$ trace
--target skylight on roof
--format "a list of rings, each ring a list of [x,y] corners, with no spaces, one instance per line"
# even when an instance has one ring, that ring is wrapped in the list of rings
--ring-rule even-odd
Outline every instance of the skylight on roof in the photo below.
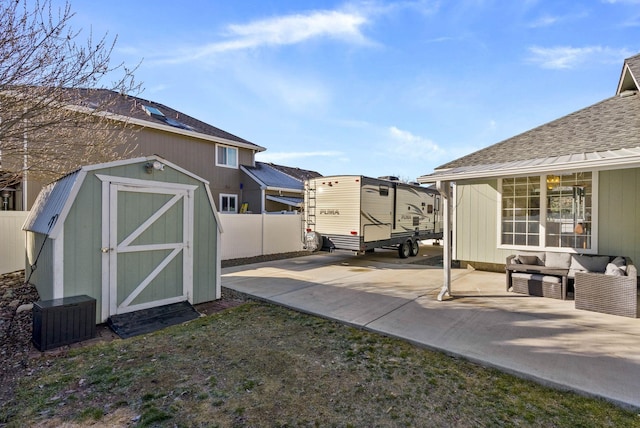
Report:
[[[143,105],[143,108],[147,114],[151,116],[155,116],[164,117],[165,115],[158,109],[154,107],[146,105]]]
[[[166,116],[165,121],[165,122],[170,125],[175,127],[187,130],[191,130],[193,129],[189,126],[175,119],[170,118]]]

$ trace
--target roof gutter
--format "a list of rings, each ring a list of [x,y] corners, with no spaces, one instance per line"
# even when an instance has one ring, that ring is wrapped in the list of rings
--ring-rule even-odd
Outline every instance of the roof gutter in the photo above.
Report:
[[[437,171],[432,174],[421,176],[416,180],[422,184],[429,184],[436,183],[440,181],[457,181],[475,179],[504,177],[507,176],[522,176],[546,173],[571,172],[590,169],[595,170],[602,170],[623,169],[640,167],[640,155],[625,157],[617,157],[595,160],[588,160],[558,164],[539,165],[527,167],[525,166],[507,167],[503,164],[493,165],[485,169],[480,169],[473,171],[462,171],[456,172],[456,168],[449,170]]]

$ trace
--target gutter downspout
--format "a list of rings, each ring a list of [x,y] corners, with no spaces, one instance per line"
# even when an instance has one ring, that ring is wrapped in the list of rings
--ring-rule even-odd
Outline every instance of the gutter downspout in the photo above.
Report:
[[[451,278],[452,240],[451,227],[451,206],[450,183],[446,181],[445,182],[437,181],[436,183],[436,187],[443,199],[442,207],[443,209],[443,236],[444,244],[443,261],[444,283],[440,292],[437,297],[437,301],[442,301],[445,295],[451,297]]]

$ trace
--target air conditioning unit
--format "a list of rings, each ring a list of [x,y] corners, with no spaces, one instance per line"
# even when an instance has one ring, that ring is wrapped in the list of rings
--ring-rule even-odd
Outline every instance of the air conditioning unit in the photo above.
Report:
[[[96,334],[96,300],[86,295],[82,295],[44,301],[35,302],[33,308],[33,326],[32,341],[38,350],[43,351],[93,338]]]

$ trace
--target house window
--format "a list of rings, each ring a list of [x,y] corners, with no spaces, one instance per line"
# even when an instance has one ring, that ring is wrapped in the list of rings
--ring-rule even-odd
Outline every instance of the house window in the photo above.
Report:
[[[586,249],[591,249],[592,225],[592,172],[563,175],[552,175],[546,176],[547,203],[546,216],[546,246],[551,247]]]
[[[220,213],[237,213],[237,195],[221,194],[220,197]]]
[[[232,147],[228,146],[216,145],[216,165],[221,166],[233,168],[237,168],[238,164],[238,153],[237,148]]]
[[[592,172],[582,172],[569,174],[506,178],[501,180],[501,244],[505,246],[519,246],[528,247],[590,249],[592,236],[593,176]]]
[[[502,245],[529,246],[538,246],[540,242],[540,197],[539,193],[540,185],[540,177],[520,177],[516,178],[502,179]]]

